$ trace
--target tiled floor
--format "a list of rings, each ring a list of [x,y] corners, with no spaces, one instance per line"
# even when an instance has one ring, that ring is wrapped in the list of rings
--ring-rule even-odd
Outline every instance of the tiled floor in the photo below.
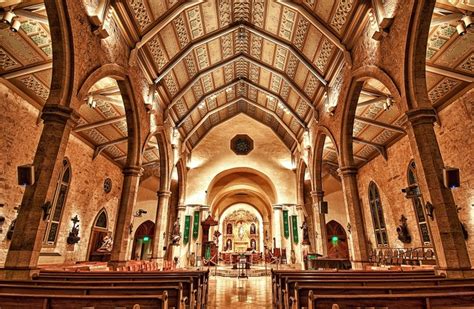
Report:
[[[271,303],[271,280],[269,276],[263,277],[251,277],[248,279],[243,279],[220,277],[210,277],[209,294],[209,308],[228,308],[241,309],[254,308],[263,309],[272,308]]]

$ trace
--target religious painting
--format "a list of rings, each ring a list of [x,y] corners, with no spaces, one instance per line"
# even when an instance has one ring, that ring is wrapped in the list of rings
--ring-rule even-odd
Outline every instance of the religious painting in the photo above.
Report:
[[[228,223],[226,227],[226,233],[227,235],[231,235],[233,232],[233,228],[231,223]]]
[[[250,234],[255,235],[256,233],[256,226],[253,222],[250,226]]]

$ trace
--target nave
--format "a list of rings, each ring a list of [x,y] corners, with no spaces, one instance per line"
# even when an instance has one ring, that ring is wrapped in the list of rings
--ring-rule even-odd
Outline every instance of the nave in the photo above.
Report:
[[[474,58],[474,1],[468,0],[0,0],[0,308],[96,309],[140,308],[189,309],[272,306],[279,309],[320,308],[462,308],[474,305],[474,155]]]

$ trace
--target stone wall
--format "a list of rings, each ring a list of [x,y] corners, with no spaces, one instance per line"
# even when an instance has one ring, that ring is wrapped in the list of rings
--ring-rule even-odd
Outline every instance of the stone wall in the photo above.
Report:
[[[368,201],[368,185],[373,180],[377,185],[380,193],[383,210],[389,238],[389,247],[417,247],[422,245],[413,207],[411,200],[406,199],[400,189],[407,187],[407,178],[408,164],[413,158],[409,143],[408,137],[405,136],[387,149],[388,157],[386,162],[380,155],[363,166],[358,172],[358,185],[360,198],[362,202],[367,235],[370,242],[375,245],[374,229]],[[442,127],[435,126],[438,142],[445,165],[459,168],[461,175],[461,187],[452,190],[456,203],[460,208],[460,220],[465,223],[469,233],[474,233],[474,183],[474,160],[471,154],[474,150],[474,142],[472,138],[474,130],[471,109],[474,100],[472,99],[474,92],[472,90],[438,113]],[[408,218],[408,228],[413,241],[409,244],[404,244],[398,240],[396,229],[399,224],[399,219],[402,214]],[[474,261],[474,239],[471,235],[467,241],[472,264]]]
[[[86,259],[92,225],[97,215],[102,208],[106,209],[108,217],[109,230],[113,231],[117,207],[121,191],[123,177],[120,168],[102,155],[92,160],[93,149],[77,138],[71,135],[66,152],[66,156],[70,161],[72,172],[71,182],[61,223],[56,246],[42,249],[39,263],[56,263],[80,261]],[[38,110],[3,84],[0,84],[0,92],[2,96],[0,107],[1,119],[0,123],[1,135],[0,141],[2,148],[0,155],[1,160],[0,193],[0,204],[4,204],[0,209],[0,216],[6,217],[0,236],[0,266],[4,263],[10,242],[6,237],[8,228],[17,215],[15,208],[21,204],[24,189],[17,185],[17,166],[32,163],[42,128],[42,124],[37,124]],[[66,239],[72,226],[71,218],[77,215],[79,219],[80,239],[78,244],[71,246],[67,245]],[[106,177],[112,178],[112,189],[111,193],[104,193],[103,184]]]

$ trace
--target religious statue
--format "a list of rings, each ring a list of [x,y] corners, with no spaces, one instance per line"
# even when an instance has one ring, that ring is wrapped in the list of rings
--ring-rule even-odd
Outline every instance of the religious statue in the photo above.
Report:
[[[250,227],[250,234],[256,234],[256,227],[254,223],[252,223]]]
[[[188,265],[191,265],[189,266],[193,267],[195,266],[196,256],[195,258],[195,253],[193,252],[189,255],[188,256]]]
[[[70,231],[68,236],[66,240],[69,245],[72,245],[78,243],[80,239],[79,234],[79,224],[78,226],[79,220],[77,214],[75,217],[70,220],[73,222],[73,226],[71,231]]]
[[[302,244],[304,245],[308,245],[310,244],[309,239],[308,227],[305,219],[303,222],[302,226],[300,228],[302,229],[303,235],[303,240]]]
[[[291,250],[290,259],[292,264],[295,264],[296,262],[296,255],[294,250],[293,249]]]
[[[244,228],[242,224],[240,224],[238,231],[238,235],[241,240],[243,239],[244,235]]]
[[[216,246],[218,245],[218,237],[222,235],[221,234],[218,230],[216,230],[213,235],[213,240]]]
[[[180,229],[179,218],[177,218],[173,225],[173,227],[171,235],[171,241],[172,245],[179,245],[179,242],[181,238]]]
[[[401,217],[399,221],[400,223],[396,230],[398,234],[398,239],[404,243],[410,243],[411,241],[411,236],[409,235],[407,223],[407,218],[403,215],[401,215]]]
[[[226,249],[227,251],[231,251],[232,249],[232,241],[231,239],[227,239],[226,245]]]
[[[108,252],[112,251],[113,241],[112,237],[111,237],[108,235],[106,235],[103,239],[101,246],[97,249],[97,252]]]

